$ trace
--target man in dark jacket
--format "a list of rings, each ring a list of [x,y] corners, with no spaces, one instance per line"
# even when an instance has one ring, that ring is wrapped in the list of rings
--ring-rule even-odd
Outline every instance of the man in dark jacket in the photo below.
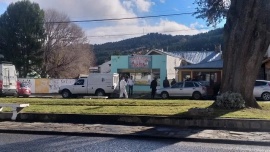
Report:
[[[157,82],[157,78],[154,78],[154,80],[152,80],[150,87],[152,90],[151,94],[151,98],[154,99],[156,92]]]
[[[163,81],[163,87],[166,88],[170,87],[169,81],[168,80],[166,76],[165,79]]]
[[[173,86],[176,82],[175,78],[174,77],[171,83],[171,86]]]

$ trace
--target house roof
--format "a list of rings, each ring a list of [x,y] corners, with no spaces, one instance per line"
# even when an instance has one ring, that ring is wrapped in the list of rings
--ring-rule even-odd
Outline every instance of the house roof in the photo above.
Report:
[[[175,54],[171,52],[167,52],[162,50],[161,50],[156,49],[152,50],[146,53],[145,55],[157,55],[155,54],[162,55],[168,55],[174,57],[180,58],[184,59],[182,57]]]
[[[206,62],[195,64],[188,65],[180,67],[176,67],[176,69],[222,69],[223,67],[223,61],[221,58],[220,60],[216,60],[208,62]]]
[[[167,55],[183,59],[188,62],[192,64],[196,64],[204,62],[208,62],[218,60],[222,59],[221,58],[222,53],[221,52],[213,51],[186,51],[172,52],[168,52],[161,50],[160,50],[154,49],[156,50],[152,50],[146,53],[146,55],[160,54],[161,55]]]
[[[213,61],[221,59],[221,54],[222,54],[221,52],[213,51],[183,51],[179,52],[174,52],[174,54],[183,58],[188,62],[192,64],[196,64],[206,62]]]

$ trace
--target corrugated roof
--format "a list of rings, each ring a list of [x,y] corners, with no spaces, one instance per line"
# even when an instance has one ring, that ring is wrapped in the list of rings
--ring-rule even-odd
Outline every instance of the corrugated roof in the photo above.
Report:
[[[154,52],[160,54],[167,55],[183,59],[192,64],[196,64],[200,63],[213,61],[218,60],[222,59],[221,58],[222,53],[221,52],[213,51],[186,51],[172,52],[168,52],[161,50],[159,50],[155,49],[157,50],[152,50],[147,53],[146,55],[148,55]]]
[[[174,52],[172,53],[179,57],[183,58],[188,62],[192,64],[197,64],[203,62],[207,62],[217,60],[221,58],[221,53],[219,53],[215,51],[183,51],[179,52]]]
[[[203,63],[208,62],[219,60],[220,60],[222,56],[222,52],[220,52],[214,51],[213,53],[208,56],[203,60],[199,63]]]
[[[222,69],[223,67],[223,60],[221,59],[219,60],[217,60],[209,62],[205,62],[197,64],[186,65],[181,67],[176,67],[176,69]]]

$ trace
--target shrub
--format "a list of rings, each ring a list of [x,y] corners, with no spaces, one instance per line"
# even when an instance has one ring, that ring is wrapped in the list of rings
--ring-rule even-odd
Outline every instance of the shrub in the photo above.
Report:
[[[231,92],[230,91],[228,92],[222,93],[222,94],[216,97],[216,100],[214,104],[215,107],[225,109],[240,109],[245,108],[245,102],[242,96],[240,95],[242,94]]]

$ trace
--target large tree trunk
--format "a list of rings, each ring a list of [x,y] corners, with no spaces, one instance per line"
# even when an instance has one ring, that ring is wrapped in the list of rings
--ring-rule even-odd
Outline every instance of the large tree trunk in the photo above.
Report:
[[[231,0],[231,6],[228,12],[227,19],[224,30],[224,43],[225,47],[223,55],[224,62],[223,73],[223,79],[221,88],[221,92],[230,91],[240,93],[243,97],[246,103],[246,107],[251,107],[260,108],[253,96],[253,90],[255,81],[262,63],[263,58],[266,53],[268,47],[270,43],[270,13],[270,0]]]

